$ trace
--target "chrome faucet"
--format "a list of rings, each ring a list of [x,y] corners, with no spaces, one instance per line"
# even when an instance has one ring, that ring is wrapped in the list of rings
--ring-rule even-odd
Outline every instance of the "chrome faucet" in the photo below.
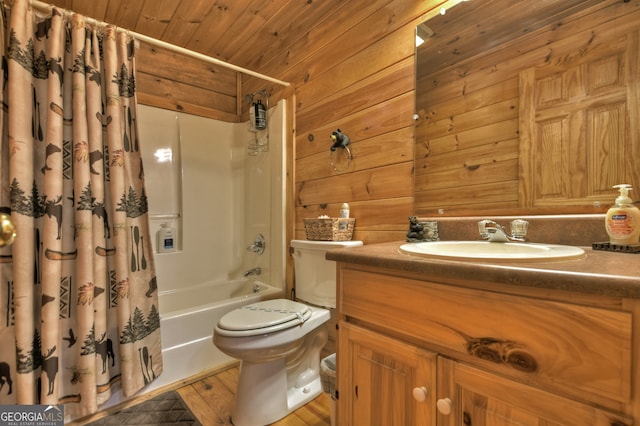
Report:
[[[524,242],[528,227],[528,223],[526,220],[516,219],[511,222],[511,234],[508,233],[504,227],[492,220],[486,219],[478,222],[478,227],[480,234],[480,238],[492,242]]]
[[[261,273],[261,268],[259,267],[255,267],[244,272],[244,277],[247,277],[253,275],[260,275]]]
[[[264,252],[266,244],[264,237],[262,234],[258,234],[255,238],[254,242],[250,245],[247,248],[247,250],[261,255]]]

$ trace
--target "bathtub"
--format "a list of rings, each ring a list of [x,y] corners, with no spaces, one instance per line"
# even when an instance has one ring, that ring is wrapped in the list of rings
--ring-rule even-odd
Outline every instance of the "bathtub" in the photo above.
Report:
[[[240,279],[218,283],[205,283],[177,290],[159,292],[159,299],[163,362],[163,372],[144,392],[161,387],[224,365],[234,360],[219,351],[212,342],[212,335],[214,326],[221,316],[230,311],[246,304],[268,299],[283,297],[283,291],[254,279]]]

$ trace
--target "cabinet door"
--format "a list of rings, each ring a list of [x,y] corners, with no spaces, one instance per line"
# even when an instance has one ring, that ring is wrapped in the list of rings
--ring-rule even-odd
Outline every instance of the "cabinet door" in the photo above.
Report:
[[[434,354],[408,344],[341,321],[339,329],[338,373],[339,409],[339,425],[344,426],[424,426],[435,425],[435,388],[436,358]]]
[[[632,419],[612,413],[548,392],[522,384],[471,366],[439,356],[438,361],[437,426],[516,426],[572,426],[579,425],[602,426],[621,426],[634,424]]]

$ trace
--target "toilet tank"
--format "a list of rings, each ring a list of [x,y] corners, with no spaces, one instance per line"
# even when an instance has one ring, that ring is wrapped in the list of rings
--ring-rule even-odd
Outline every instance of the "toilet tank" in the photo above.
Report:
[[[304,302],[319,306],[332,308],[336,308],[336,266],[334,261],[326,260],[325,255],[327,250],[338,248],[362,246],[362,241],[324,241],[292,240],[290,244],[293,251],[295,274],[295,290],[296,298]]]

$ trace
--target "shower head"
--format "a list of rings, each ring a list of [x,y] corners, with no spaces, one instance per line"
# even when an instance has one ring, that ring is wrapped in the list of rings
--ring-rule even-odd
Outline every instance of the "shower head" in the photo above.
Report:
[[[267,97],[267,89],[263,89],[246,95],[245,96],[244,98],[247,103],[251,103],[253,102],[255,97],[259,96],[263,98]]]

